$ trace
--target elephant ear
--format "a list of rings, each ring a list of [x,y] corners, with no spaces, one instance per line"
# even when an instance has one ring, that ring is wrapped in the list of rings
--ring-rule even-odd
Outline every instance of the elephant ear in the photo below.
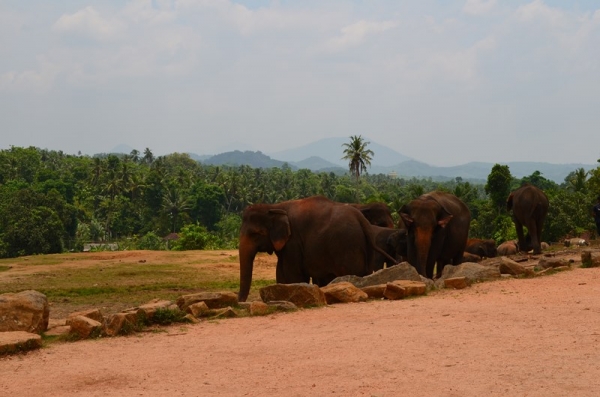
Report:
[[[449,222],[453,217],[453,215],[448,215],[442,218],[443,219],[438,220],[438,225],[442,227],[443,228],[445,228]]]
[[[511,193],[508,198],[507,201],[506,206],[507,204],[507,210],[510,211],[512,209],[513,205],[513,193]]]
[[[408,209],[405,204],[399,211],[399,215],[400,214],[402,220],[406,226],[407,227],[409,227],[414,221],[414,220],[408,213]]]
[[[289,220],[286,211],[277,209],[268,210],[272,220],[272,224],[269,233],[270,238],[275,250],[276,251],[280,251],[285,245],[289,239],[291,234],[291,229],[289,224]]]

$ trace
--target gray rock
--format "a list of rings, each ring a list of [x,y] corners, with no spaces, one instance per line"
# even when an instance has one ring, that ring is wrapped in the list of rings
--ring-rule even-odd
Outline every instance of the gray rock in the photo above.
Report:
[[[421,277],[414,267],[407,262],[401,262],[403,263],[384,269],[382,269],[372,274],[363,277],[353,276],[344,276],[334,279],[330,284],[345,282],[349,282],[359,288],[383,284],[397,280],[406,280],[421,281]]]
[[[30,290],[17,293],[7,293],[0,295],[0,332],[15,331],[22,331],[40,334],[47,330],[49,318],[49,307],[47,297],[38,291]]]
[[[600,267],[600,251],[596,250],[585,250],[581,252],[581,257],[582,265],[585,267]]]
[[[476,263],[467,262],[456,266],[448,265],[445,266],[440,280],[444,280],[449,278],[464,277],[466,278],[468,283],[471,283],[480,281],[491,280],[500,278],[500,270],[494,266],[488,266]]]
[[[299,307],[322,306],[327,304],[325,296],[323,292],[317,285],[305,283],[296,283],[292,284],[276,284],[261,288],[259,291],[262,301],[266,303],[273,301],[288,301],[293,303]]]
[[[271,301],[266,304],[271,308],[273,308],[279,311],[286,311],[286,312],[299,310],[298,309],[298,308],[294,303],[287,301]]]
[[[528,274],[532,275],[532,270],[528,269],[516,262],[506,257],[500,258],[499,270],[501,274],[508,274],[517,276],[519,275]]]
[[[550,258],[544,257],[539,260],[538,266],[543,269],[554,268],[565,266],[569,266],[570,262],[567,260],[563,258]]]

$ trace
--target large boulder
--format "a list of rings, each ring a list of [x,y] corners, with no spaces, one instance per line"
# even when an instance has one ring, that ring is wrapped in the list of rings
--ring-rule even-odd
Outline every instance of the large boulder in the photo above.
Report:
[[[185,295],[179,297],[176,302],[181,311],[185,311],[189,305],[203,301],[210,309],[219,308],[225,308],[232,305],[236,305],[238,303],[237,296],[234,292],[227,291],[221,292],[203,292]]]
[[[33,333],[40,334],[47,330],[49,318],[49,307],[47,297],[38,291],[30,290],[17,293],[7,293],[0,295],[0,332],[15,331],[23,331]]]
[[[339,303],[345,303],[366,301],[368,299],[368,295],[360,289],[355,286],[349,282],[343,282],[339,283],[334,283],[320,288],[324,293],[328,304]]]
[[[70,328],[70,333],[77,335],[80,339],[87,339],[87,338],[100,336],[102,329],[102,323],[91,318],[80,315],[79,316],[71,317],[69,322]]]
[[[361,288],[383,284],[397,280],[404,280],[421,281],[421,277],[415,268],[407,262],[403,262],[399,264],[385,269],[382,269],[372,274],[362,277],[349,275],[336,278],[330,284],[345,282],[351,282],[355,287]]]
[[[465,277],[469,284],[480,281],[499,279],[501,276],[499,269],[494,266],[488,266],[476,263],[467,262],[457,265],[458,266],[446,265],[444,268],[442,276],[437,282],[439,282],[441,286],[445,279],[452,278]]]
[[[316,285],[305,283],[296,283],[292,284],[276,284],[261,288],[259,291],[262,301],[268,303],[272,301],[288,301],[300,307],[323,306],[327,304],[324,292]]]

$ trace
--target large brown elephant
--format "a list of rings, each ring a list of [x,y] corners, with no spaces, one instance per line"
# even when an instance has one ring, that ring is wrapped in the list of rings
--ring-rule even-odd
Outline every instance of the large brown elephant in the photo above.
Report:
[[[521,250],[525,250],[533,249],[534,254],[541,254],[541,237],[544,221],[547,215],[549,206],[549,201],[545,193],[540,189],[532,185],[527,184],[512,192],[511,192],[507,200],[507,210],[512,211],[512,215],[518,238],[518,245]],[[526,227],[531,240],[530,245],[524,234],[523,227]]]
[[[403,222],[408,232],[407,246],[408,262],[415,267],[420,274],[432,279],[434,268],[437,261],[437,277],[441,277],[444,266],[449,263],[456,265],[460,264],[466,245],[471,217],[468,207],[458,198],[452,194],[438,191],[434,191],[423,195],[402,207],[399,212]]]
[[[276,279],[278,283],[293,283],[308,282],[311,277],[313,283],[320,286],[326,285],[336,277],[346,275],[364,276],[370,273],[370,266],[374,252],[389,256],[374,243],[370,224],[360,211],[352,206],[334,202],[324,197],[316,196],[303,199],[287,201],[276,204],[258,204],[247,207],[243,214],[239,245],[240,281],[239,301],[245,301],[249,293],[252,278],[253,264],[256,253],[261,252],[273,253],[277,255]]]
[[[393,228],[394,226],[392,217],[391,212],[386,204],[381,202],[374,202],[376,203],[360,204],[349,204],[360,210],[361,212],[370,223],[382,227]]]

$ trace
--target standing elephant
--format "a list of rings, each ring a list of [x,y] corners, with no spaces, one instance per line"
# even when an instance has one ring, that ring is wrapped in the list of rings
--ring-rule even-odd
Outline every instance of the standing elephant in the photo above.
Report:
[[[402,207],[399,212],[402,220],[408,231],[407,248],[408,262],[415,267],[420,274],[429,278],[433,278],[433,271],[437,261],[437,278],[441,277],[444,266],[448,263],[458,265],[461,261],[466,245],[471,217],[468,207],[458,198],[452,194],[438,191],[434,191],[423,195]]]
[[[245,301],[249,293],[252,278],[253,264],[256,253],[261,252],[273,253],[277,255],[276,279],[278,283],[293,283],[308,282],[311,277],[315,285],[324,286],[336,277],[346,275],[364,276],[370,272],[370,265],[375,251],[387,257],[386,253],[374,244],[371,225],[358,209],[348,205],[334,202],[324,197],[316,196],[303,199],[287,201],[276,204],[258,204],[247,207],[243,213],[239,244],[240,282],[239,301]]]
[[[541,236],[544,221],[548,212],[549,204],[549,200],[543,191],[532,185],[527,184],[512,192],[507,199],[507,210],[512,212],[518,238],[518,245],[521,250],[527,250],[532,248],[534,254],[541,254]],[[531,239],[531,245],[527,243],[523,230],[523,226],[525,226]]]
[[[477,255],[483,258],[483,257],[492,258],[497,256],[497,249],[495,239],[488,239],[471,238],[467,240],[465,251],[466,252]]]
[[[386,204],[381,202],[375,202],[377,203],[361,204],[349,204],[352,206],[360,210],[365,217],[371,224],[383,227],[392,228],[394,227],[393,221],[392,217],[391,212]]]
[[[406,230],[372,225],[371,227],[373,234],[375,244],[395,260],[395,262],[391,261],[383,255],[377,252],[375,252],[372,259],[371,268],[372,271],[376,271],[384,268],[384,264],[388,267],[392,266],[406,259],[407,253],[406,249],[407,243]]]

